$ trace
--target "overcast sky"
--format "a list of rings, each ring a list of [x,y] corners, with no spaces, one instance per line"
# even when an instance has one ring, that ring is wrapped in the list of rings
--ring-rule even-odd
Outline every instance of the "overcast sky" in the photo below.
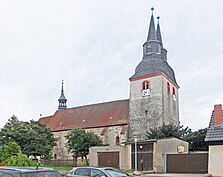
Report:
[[[89,104],[129,98],[129,79],[134,73],[135,68],[142,58],[142,45],[146,41],[151,13],[151,7],[155,7],[154,16],[159,16],[164,47],[168,50],[168,62],[175,72],[176,78],[179,86],[180,102],[180,123],[195,130],[207,127],[210,119],[214,104],[223,103],[223,9],[223,1],[215,0],[170,0],[166,1],[156,0],[55,0],[0,0],[0,91],[1,95],[0,102],[0,127],[2,127],[12,115],[16,115],[19,120],[27,121],[32,119],[38,120],[41,114],[45,116],[52,115],[57,110],[61,87],[61,81],[64,80],[65,95],[67,99],[67,106],[72,107]]]

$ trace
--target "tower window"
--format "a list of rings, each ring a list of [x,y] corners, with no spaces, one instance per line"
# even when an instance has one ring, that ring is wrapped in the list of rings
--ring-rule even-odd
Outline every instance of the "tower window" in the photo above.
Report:
[[[170,85],[168,81],[167,84],[167,93],[170,94]]]
[[[144,81],[142,85],[142,90],[146,90],[149,89],[149,82],[148,81]]]
[[[176,94],[174,86],[172,90],[173,94],[173,95],[177,95]]]

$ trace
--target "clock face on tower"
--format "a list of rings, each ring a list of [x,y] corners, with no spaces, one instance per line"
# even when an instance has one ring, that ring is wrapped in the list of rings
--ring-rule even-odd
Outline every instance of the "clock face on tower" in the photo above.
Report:
[[[176,102],[176,96],[175,93],[172,97],[174,102]]]
[[[145,97],[150,95],[150,89],[146,89],[142,90],[142,96]]]

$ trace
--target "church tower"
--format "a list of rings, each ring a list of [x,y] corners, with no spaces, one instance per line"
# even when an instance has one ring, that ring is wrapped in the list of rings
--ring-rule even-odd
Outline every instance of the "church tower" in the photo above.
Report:
[[[135,74],[130,78],[130,90],[129,113],[129,140],[132,140],[134,136],[137,136],[139,140],[146,140],[146,131],[148,131],[150,127],[158,127],[165,123],[165,124],[172,123],[178,126],[179,122],[179,106],[178,91],[179,87],[176,81],[174,71],[169,65],[167,61],[167,50],[163,46],[160,27],[159,22],[159,17],[157,18],[158,20],[157,28],[155,28],[153,13],[153,7],[149,27],[148,36],[146,41],[143,45],[143,54],[142,61],[138,65],[135,70]]]
[[[65,97],[64,93],[63,84],[63,80],[62,82],[61,95],[59,99],[58,100],[59,104],[58,109],[59,112],[61,112],[67,108],[66,104],[67,100]]]

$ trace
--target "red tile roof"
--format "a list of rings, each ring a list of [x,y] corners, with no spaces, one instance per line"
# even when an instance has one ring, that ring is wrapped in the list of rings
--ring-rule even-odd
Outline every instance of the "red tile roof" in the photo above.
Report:
[[[52,116],[47,116],[49,117],[43,117],[39,119],[39,122],[44,125],[46,125],[48,121],[49,121]]]
[[[54,115],[47,117],[40,118],[39,121],[41,123],[47,127],[51,129],[51,131],[57,131],[68,130],[74,128],[90,128],[103,127],[119,125],[127,125],[128,123],[129,105],[129,100],[121,100],[117,101],[114,101],[102,103],[94,104],[83,106],[65,109],[63,112],[60,112],[56,111]]]

